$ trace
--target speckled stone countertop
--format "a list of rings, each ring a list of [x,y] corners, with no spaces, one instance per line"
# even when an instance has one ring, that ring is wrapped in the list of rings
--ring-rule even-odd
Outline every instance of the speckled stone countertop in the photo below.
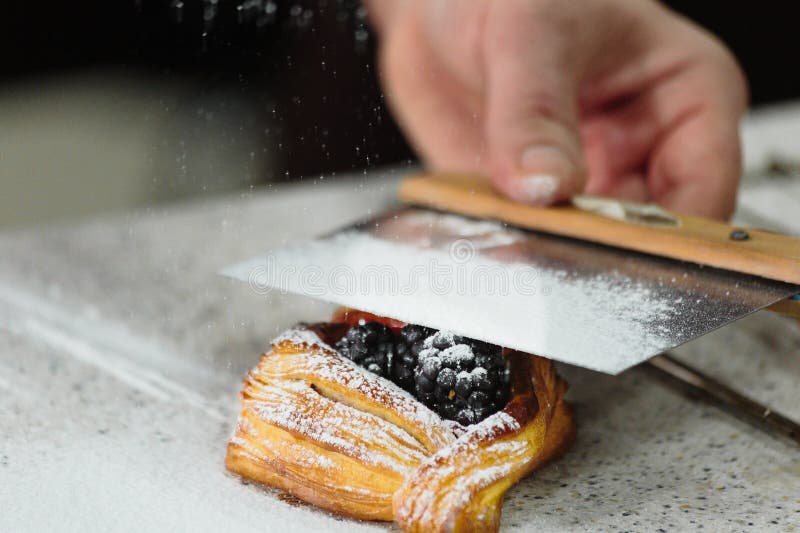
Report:
[[[270,531],[381,531],[393,527],[341,519],[293,502],[257,485],[243,483],[223,469],[225,446],[236,419],[239,382],[275,334],[297,321],[325,318],[331,307],[296,296],[258,297],[247,286],[217,276],[220,268],[293,239],[310,237],[391,204],[396,176],[377,176],[310,183],[204,202],[156,208],[65,227],[46,227],[0,235],[0,531]],[[765,435],[711,406],[687,399],[638,367],[614,377],[562,365],[572,386],[569,396],[576,413],[579,434],[571,452],[510,490],[503,511],[503,531],[571,531],[800,530],[800,448]],[[795,418],[800,418],[800,325],[784,317],[762,312],[678,349],[676,354]],[[800,182],[786,182],[772,194],[796,194],[800,204]],[[796,209],[777,217],[800,231],[800,217]],[[769,187],[752,187],[744,199],[764,194]]]

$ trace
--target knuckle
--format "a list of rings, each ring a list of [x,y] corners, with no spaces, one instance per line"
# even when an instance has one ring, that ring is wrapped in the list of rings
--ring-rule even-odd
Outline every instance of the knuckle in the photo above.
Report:
[[[733,97],[739,108],[743,110],[747,107],[749,100],[749,88],[747,79],[744,72],[733,53],[721,42],[715,38],[710,38],[707,45],[706,52],[706,60],[713,72],[715,72],[719,82],[724,86],[726,92]]]
[[[562,98],[549,91],[542,89],[532,89],[527,91],[522,95],[524,100],[520,104],[519,112],[523,115],[551,122],[558,123],[565,121],[564,103]]]

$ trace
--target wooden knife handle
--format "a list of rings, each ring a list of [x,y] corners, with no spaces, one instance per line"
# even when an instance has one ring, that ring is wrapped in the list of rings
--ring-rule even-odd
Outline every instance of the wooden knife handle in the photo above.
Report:
[[[800,325],[800,300],[793,298],[782,300],[768,307],[767,310],[794,318],[798,320],[798,324]]]
[[[523,228],[600,243],[607,245],[759,276],[800,285],[800,239],[766,231],[735,227],[718,221],[667,212],[653,206],[649,206],[665,215],[649,221],[647,216],[622,220],[571,206],[537,208],[514,202],[495,193],[488,181],[480,176],[461,174],[429,174],[406,178],[401,184],[399,192],[400,199],[405,202],[479,218],[499,220]],[[648,205],[638,204],[644,213]]]

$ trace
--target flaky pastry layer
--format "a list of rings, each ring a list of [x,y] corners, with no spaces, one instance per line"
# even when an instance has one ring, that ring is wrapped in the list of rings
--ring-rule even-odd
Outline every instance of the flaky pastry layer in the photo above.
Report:
[[[283,490],[319,507],[351,517],[370,520],[395,520],[407,531],[497,531],[503,497],[507,489],[538,466],[565,450],[575,432],[571,414],[563,399],[567,386],[556,374],[551,360],[514,352],[508,354],[512,377],[512,399],[503,410],[466,429],[443,419],[393,383],[368,372],[337,353],[326,342],[326,326],[291,330],[278,338],[247,377],[240,395],[242,407],[237,427],[227,448],[226,467],[234,473]]]

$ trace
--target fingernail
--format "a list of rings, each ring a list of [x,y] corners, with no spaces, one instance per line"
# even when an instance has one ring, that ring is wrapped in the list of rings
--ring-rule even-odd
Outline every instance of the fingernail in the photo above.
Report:
[[[548,205],[559,199],[558,196],[560,185],[573,177],[575,166],[561,149],[551,146],[531,146],[524,151],[520,160],[520,166],[521,174],[517,181],[518,199],[535,205]]]
[[[560,180],[554,176],[544,174],[542,175],[525,176],[520,178],[518,182],[518,186],[520,199],[531,204],[542,205],[546,205],[552,203],[556,194]]]
[[[575,165],[563,150],[554,146],[544,145],[530,146],[524,151],[520,160],[520,167],[523,173],[548,174],[567,179],[574,173]]]

